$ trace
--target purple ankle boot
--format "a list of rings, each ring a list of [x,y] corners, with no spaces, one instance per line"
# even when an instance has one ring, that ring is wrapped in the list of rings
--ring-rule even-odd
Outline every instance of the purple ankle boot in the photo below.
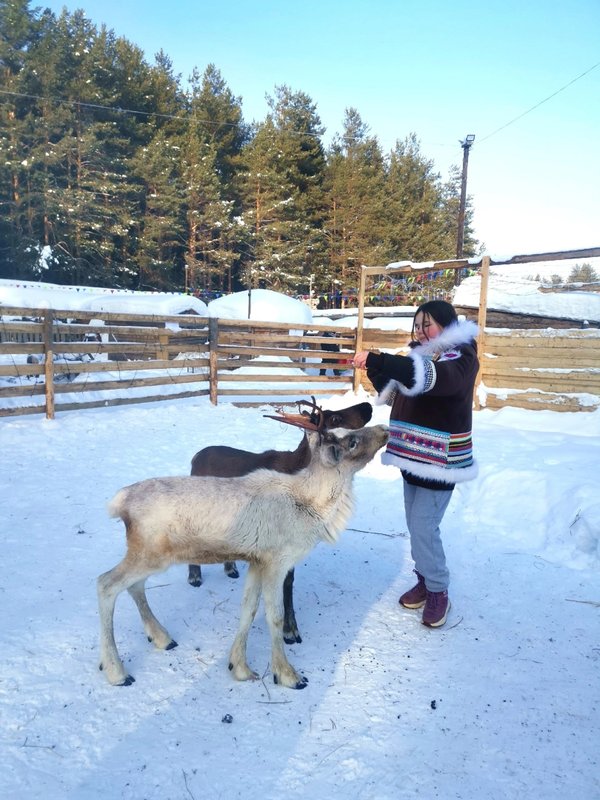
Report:
[[[414,571],[418,579],[418,583],[406,592],[399,598],[399,602],[403,607],[411,609],[418,609],[425,605],[427,593],[425,585],[425,580],[423,576],[415,570]]]
[[[422,622],[426,626],[435,628],[443,626],[446,621],[448,612],[451,606],[447,590],[439,592],[431,592],[426,590],[426,596],[425,607],[423,611]]]

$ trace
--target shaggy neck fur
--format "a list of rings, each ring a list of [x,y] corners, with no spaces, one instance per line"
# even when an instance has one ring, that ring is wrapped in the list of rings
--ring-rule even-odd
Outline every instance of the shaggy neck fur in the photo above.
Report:
[[[354,475],[345,475],[335,467],[313,464],[310,470],[305,470],[303,476],[304,480],[300,483],[292,481],[290,476],[278,473],[272,473],[270,482],[265,483],[260,471],[252,474],[257,476],[257,490],[262,494],[272,495],[274,489],[279,493],[283,492],[293,496],[296,509],[303,509],[306,517],[314,520],[314,533],[316,537],[331,544],[335,543],[344,529],[351,515],[353,508],[352,485]]]

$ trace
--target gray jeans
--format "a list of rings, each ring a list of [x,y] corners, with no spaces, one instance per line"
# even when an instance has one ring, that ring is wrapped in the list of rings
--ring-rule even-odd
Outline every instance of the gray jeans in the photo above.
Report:
[[[433,490],[412,485],[404,481],[404,494],[405,514],[411,542],[411,554],[414,561],[416,571],[425,578],[426,588],[430,591],[439,592],[447,589],[449,584],[449,575],[439,526],[452,496],[452,490]]]

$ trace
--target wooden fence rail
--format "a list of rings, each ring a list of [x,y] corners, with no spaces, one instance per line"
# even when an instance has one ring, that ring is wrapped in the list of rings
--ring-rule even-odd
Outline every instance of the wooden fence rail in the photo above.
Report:
[[[206,395],[215,405],[221,398],[235,398],[236,404],[251,405],[265,403],[288,404],[311,396],[341,394],[353,388],[353,372],[349,362],[357,347],[357,331],[347,327],[209,319],[190,315],[159,316],[87,313],[1,306],[0,311],[0,417],[43,412],[51,418],[56,411]],[[495,409],[507,405],[536,409],[589,410],[600,406],[600,334],[599,330],[486,331],[480,341],[481,370],[475,403]],[[364,328],[361,333],[363,348],[397,352],[406,348],[408,333]],[[363,373],[360,384],[372,393],[372,386]]]

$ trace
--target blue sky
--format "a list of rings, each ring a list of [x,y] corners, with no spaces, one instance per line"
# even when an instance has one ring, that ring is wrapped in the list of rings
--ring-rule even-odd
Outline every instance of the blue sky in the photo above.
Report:
[[[327,130],[326,140],[341,130],[346,107],[356,108],[386,152],[413,131],[420,140],[422,153],[432,160],[445,179],[451,164],[462,165],[461,141],[468,133],[477,136],[469,158],[468,189],[475,209],[475,233],[491,254],[504,255],[600,246],[600,65],[563,90],[558,91],[600,62],[600,0],[487,0],[354,0],[252,1],[177,0],[169,3],[146,0],[70,0],[43,3],[53,10],[82,8],[94,23],[103,23],[143,48],[149,61],[162,48],[185,81],[195,66],[202,72],[209,62],[216,65],[233,93],[242,98],[245,119],[263,120],[268,109],[265,97],[280,83],[310,95]],[[510,122],[555,93],[559,93],[515,122]]]

